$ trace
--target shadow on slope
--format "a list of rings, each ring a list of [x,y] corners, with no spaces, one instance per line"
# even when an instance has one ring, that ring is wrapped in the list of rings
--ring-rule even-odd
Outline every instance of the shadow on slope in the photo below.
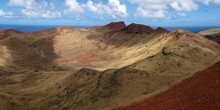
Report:
[[[8,66],[15,66],[27,68],[46,69],[46,68],[55,66],[56,65],[52,62],[59,57],[54,53],[53,40],[53,34],[56,33],[54,30],[48,30],[48,32],[40,31],[34,33],[28,34],[19,34],[13,35],[5,39],[1,40],[1,44],[4,46],[6,46],[9,51],[12,58],[12,62],[8,61]]]
[[[198,35],[204,36],[205,37],[218,43],[220,43],[220,28],[214,28],[216,29],[211,29],[199,32]]]

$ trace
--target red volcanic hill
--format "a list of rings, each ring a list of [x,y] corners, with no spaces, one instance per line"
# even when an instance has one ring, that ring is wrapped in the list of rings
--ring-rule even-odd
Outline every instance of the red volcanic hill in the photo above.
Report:
[[[9,30],[0,31],[0,39],[2,39],[12,35],[15,34],[22,33],[12,29],[7,29]]]
[[[116,31],[126,28],[126,26],[124,22],[112,22],[108,24],[103,27],[109,29],[111,29],[109,30]]]
[[[156,30],[156,31],[168,33],[169,31],[167,29],[160,27],[159,26]]]
[[[156,32],[162,32],[167,33],[170,32],[166,29],[161,27],[158,27],[156,30],[151,27],[146,25],[138,24],[133,23],[128,25],[127,27],[124,22],[112,22],[100,28],[103,30],[107,30],[105,29],[112,31],[123,31],[129,33],[150,33],[154,32],[158,31]]]
[[[128,25],[124,30],[125,30],[130,33],[140,33],[140,32],[144,33],[156,31],[149,26],[146,26],[146,25],[131,23],[133,24]]]
[[[204,70],[197,73],[192,77],[186,80],[185,80],[178,85],[172,88],[164,93],[161,94],[143,101],[124,108],[119,110],[219,110],[220,108],[220,62],[219,62],[214,65]]]

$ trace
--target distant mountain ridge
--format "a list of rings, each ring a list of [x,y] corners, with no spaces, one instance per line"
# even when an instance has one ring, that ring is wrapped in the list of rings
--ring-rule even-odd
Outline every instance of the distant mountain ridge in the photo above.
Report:
[[[218,43],[220,43],[220,28],[214,28],[216,29],[211,29],[199,32],[198,35],[204,36],[205,37],[209,39],[217,42]]]

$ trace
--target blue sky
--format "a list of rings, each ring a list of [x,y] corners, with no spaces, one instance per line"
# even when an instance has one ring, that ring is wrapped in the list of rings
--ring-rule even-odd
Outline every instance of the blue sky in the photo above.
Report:
[[[71,25],[80,26],[101,25],[106,24],[110,22],[117,21],[124,21],[128,24],[133,22],[138,23],[154,26],[220,26],[220,0],[0,0],[0,24],[14,24],[37,25]]]

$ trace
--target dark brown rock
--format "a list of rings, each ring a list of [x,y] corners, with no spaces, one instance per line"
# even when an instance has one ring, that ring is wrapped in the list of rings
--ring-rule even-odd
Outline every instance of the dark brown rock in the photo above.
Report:
[[[159,27],[155,30],[158,32],[161,32],[168,33],[170,32],[166,29],[161,27]]]
[[[128,25],[124,30],[125,30],[130,33],[149,33],[154,31],[156,31],[149,26],[146,26],[146,25],[131,23],[133,24]]]
[[[124,22],[112,22],[104,26],[105,27],[108,29],[115,31],[118,31],[122,29],[126,28],[126,26]]]

